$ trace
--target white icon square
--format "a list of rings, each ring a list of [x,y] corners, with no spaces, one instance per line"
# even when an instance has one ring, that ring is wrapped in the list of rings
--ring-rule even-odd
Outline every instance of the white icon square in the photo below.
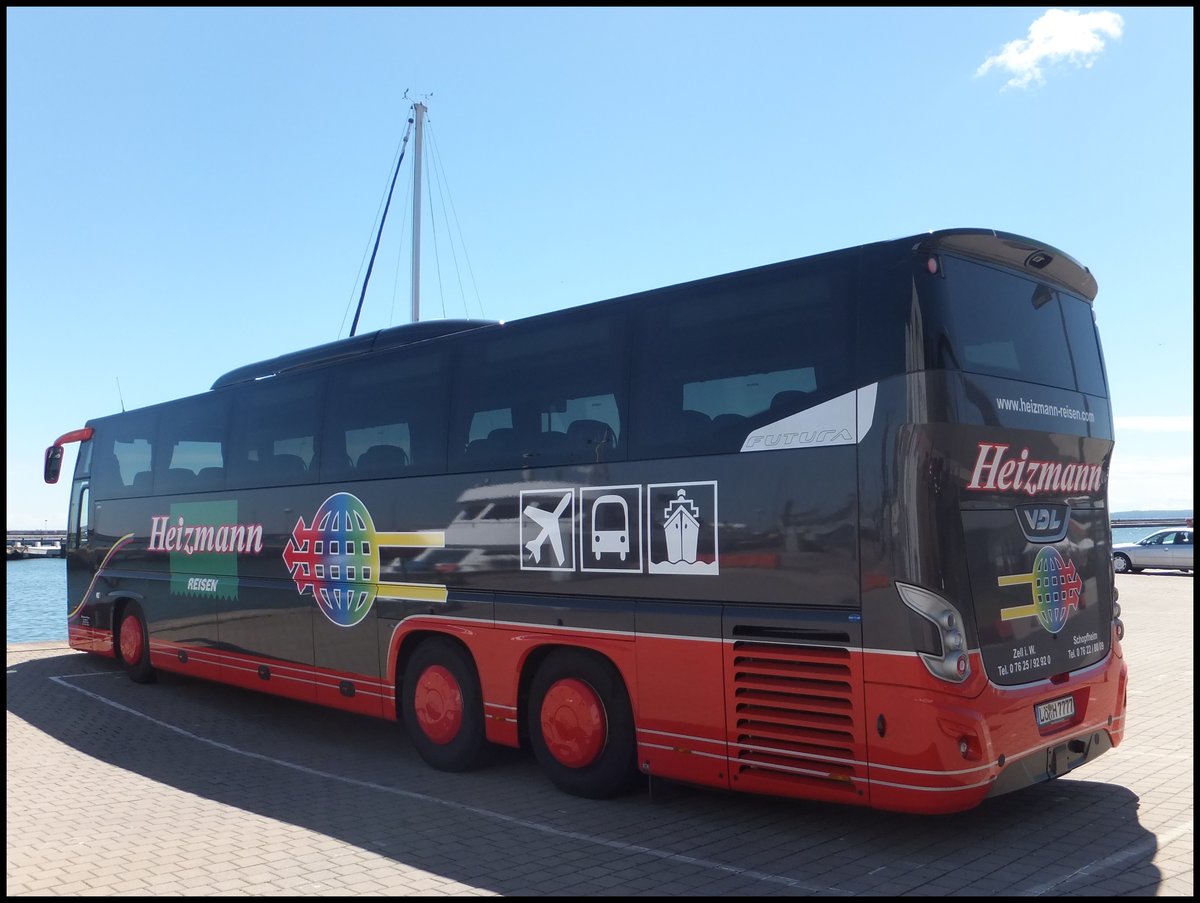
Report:
[[[550,490],[522,490],[519,495],[520,517],[519,553],[521,570],[560,571],[574,571],[574,488],[563,488]]]
[[[713,576],[719,574],[719,557],[717,521],[717,481],[671,484],[648,484],[647,489],[647,514],[646,529],[649,573],[663,573]]]
[[[580,570],[586,572],[619,573],[642,573],[642,485],[633,485],[581,488],[580,493]]]

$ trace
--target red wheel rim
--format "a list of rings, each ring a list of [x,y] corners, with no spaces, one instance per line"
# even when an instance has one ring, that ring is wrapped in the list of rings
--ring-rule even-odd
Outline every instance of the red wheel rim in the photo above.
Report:
[[[127,616],[122,620],[120,630],[120,649],[123,661],[130,665],[137,665],[141,660],[143,649],[143,633],[140,621],[136,616]]]
[[[559,681],[552,685],[543,699],[540,715],[543,739],[551,755],[560,763],[570,768],[583,768],[594,762],[603,750],[607,735],[607,724],[603,706],[597,694],[589,685],[578,679],[568,678]]]
[[[423,733],[433,742],[440,745],[448,744],[457,736],[462,726],[464,707],[462,689],[452,673],[444,666],[434,665],[422,672],[414,689],[414,707],[417,719]]]

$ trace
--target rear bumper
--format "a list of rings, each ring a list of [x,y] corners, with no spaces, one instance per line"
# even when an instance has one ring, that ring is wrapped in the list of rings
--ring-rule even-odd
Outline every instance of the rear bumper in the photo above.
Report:
[[[1125,717],[1127,667],[1116,648],[1101,662],[1072,674],[1062,683],[1043,681],[1017,687],[1001,687],[988,683],[979,695],[968,699],[931,686],[934,681],[905,662],[911,682],[896,675],[901,686],[867,682],[865,689],[871,729],[868,738],[870,805],[878,808],[934,814],[969,810],[986,799],[1058,777],[1087,763],[1121,742]],[[1074,698],[1075,716],[1057,724],[1039,728],[1034,715],[1036,705],[1068,696]]]
[[[1118,740],[1114,741],[1112,734],[1106,730],[1097,731],[1065,741],[1014,761],[1006,762],[987,794],[989,797],[1001,795],[1061,776],[1090,761],[1113,747]]]

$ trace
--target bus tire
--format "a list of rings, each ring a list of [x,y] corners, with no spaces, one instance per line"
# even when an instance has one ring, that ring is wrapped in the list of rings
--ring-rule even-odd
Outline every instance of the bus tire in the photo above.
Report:
[[[428,765],[440,771],[461,772],[472,770],[484,762],[491,747],[486,741],[481,689],[474,663],[460,645],[446,638],[436,637],[423,641],[412,654],[405,669],[402,693],[402,711],[405,730],[417,752]]]
[[[156,670],[150,665],[149,636],[145,618],[140,605],[137,601],[131,600],[123,607],[117,629],[117,652],[124,669],[132,681],[139,683],[153,683],[156,679]]]
[[[538,669],[531,684],[528,709],[529,737],[536,759],[549,778],[561,791],[580,797],[602,800],[630,790],[638,778],[634,721],[628,694],[618,671],[608,660],[596,655],[573,649],[561,649],[552,653]]]

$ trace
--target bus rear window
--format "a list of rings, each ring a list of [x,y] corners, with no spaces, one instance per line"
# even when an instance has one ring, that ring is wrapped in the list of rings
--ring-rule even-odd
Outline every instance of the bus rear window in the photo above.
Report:
[[[918,275],[926,318],[927,361],[935,367],[1003,377],[1101,395],[1107,395],[1090,304],[1029,279],[982,264],[948,256],[941,258],[943,276]]]
[[[1079,389],[1085,393],[1107,397],[1108,393],[1102,355],[1092,305],[1083,300],[1061,292],[1059,296]]]

